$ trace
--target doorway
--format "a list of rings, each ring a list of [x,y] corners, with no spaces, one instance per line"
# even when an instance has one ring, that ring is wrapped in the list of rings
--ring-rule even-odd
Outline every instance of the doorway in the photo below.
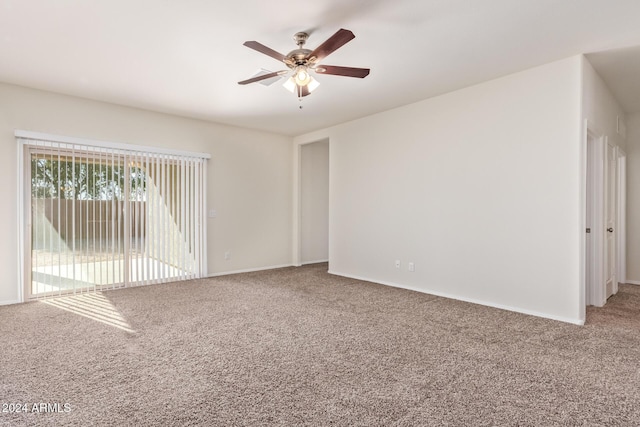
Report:
[[[300,265],[324,262],[328,262],[329,258],[329,141],[325,140],[300,146],[300,256]]]

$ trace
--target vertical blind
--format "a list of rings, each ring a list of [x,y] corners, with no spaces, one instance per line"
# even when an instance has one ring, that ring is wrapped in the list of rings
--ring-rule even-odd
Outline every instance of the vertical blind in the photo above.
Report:
[[[27,223],[25,231],[25,261],[27,281],[27,298],[55,296],[202,277],[206,262],[205,211],[205,185],[206,159],[200,155],[174,154],[116,147],[19,137],[17,141],[23,145],[24,192]]]

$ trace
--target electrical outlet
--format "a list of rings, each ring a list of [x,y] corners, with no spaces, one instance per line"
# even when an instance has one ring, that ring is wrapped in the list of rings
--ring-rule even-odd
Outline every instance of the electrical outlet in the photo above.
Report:
[[[410,272],[414,272],[415,270],[415,264],[413,262],[409,262],[408,265],[408,271]]]
[[[224,255],[224,259],[226,260],[230,260],[231,258],[231,251],[226,251]]]
[[[395,267],[398,269],[402,268],[401,267],[401,262],[400,260],[396,260],[395,263]]]

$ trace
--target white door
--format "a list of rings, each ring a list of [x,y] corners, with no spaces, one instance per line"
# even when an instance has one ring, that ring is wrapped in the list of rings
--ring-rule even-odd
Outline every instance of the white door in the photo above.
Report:
[[[616,227],[617,203],[616,197],[617,177],[617,155],[615,146],[607,142],[606,150],[605,173],[605,273],[606,298],[609,298],[615,291],[617,286],[616,277],[617,264],[616,259],[616,233],[614,232]]]

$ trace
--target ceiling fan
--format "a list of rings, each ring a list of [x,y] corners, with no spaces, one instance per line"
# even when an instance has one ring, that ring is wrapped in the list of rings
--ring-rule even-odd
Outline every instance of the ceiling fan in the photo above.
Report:
[[[275,77],[290,75],[283,86],[301,98],[308,95],[320,84],[311,76],[310,70],[316,73],[361,78],[365,78],[371,70],[364,68],[360,68],[326,65],[319,63],[327,56],[356,37],[350,30],[341,29],[314,50],[303,48],[310,34],[303,32],[299,32],[294,35],[294,40],[299,47],[284,55],[256,41],[247,41],[243,45],[283,62],[289,69],[264,74],[238,82],[241,86]]]

